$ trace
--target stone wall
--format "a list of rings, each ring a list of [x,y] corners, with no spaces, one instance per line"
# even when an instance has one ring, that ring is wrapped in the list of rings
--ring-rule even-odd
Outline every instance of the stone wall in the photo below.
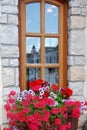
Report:
[[[2,96],[2,100],[1,97],[0,95],[0,106],[2,101],[2,105],[0,110],[0,124],[1,124],[5,125],[7,122],[6,115],[5,117],[5,112],[3,108],[3,105],[6,99],[6,97],[10,90],[14,90],[18,91],[19,89],[19,68],[18,70],[19,62],[19,55],[18,38],[18,0],[0,0],[0,53],[2,68],[2,72],[0,72],[2,75],[2,94],[0,93]],[[2,128],[0,129],[3,129],[3,125]],[[1,89],[1,85],[0,87]],[[2,112],[1,111],[2,109]],[[2,116],[1,114],[2,113]]]
[[[0,52],[1,62],[0,64],[2,64],[0,70],[0,74],[2,74],[0,77],[0,81],[2,78],[2,82],[0,88],[0,100],[1,98],[0,105],[0,125],[2,125],[1,129],[3,129],[3,126],[6,125],[7,121],[3,107],[3,105],[6,99],[6,96],[10,90],[14,90],[19,91],[19,68],[18,70],[19,64],[19,56],[18,37],[18,22],[19,24],[18,17],[18,0],[0,0]],[[87,40],[86,36],[87,32],[87,8],[87,0],[72,0],[69,2],[68,25],[68,58],[67,56],[68,62],[68,83],[70,88],[73,89],[73,97],[71,98],[82,99],[86,99],[87,95],[86,90],[87,92],[87,73],[86,75],[87,69],[87,51],[86,53],[87,47]],[[80,130],[82,126],[87,117],[87,115],[85,114],[83,115],[82,115],[79,121],[79,124]],[[1,70],[2,68],[2,72]],[[2,104],[1,102],[2,100]]]
[[[87,33],[86,32],[87,24],[86,20],[87,16],[87,7],[86,9],[87,4],[87,0],[71,0],[69,3],[69,13],[68,30],[69,28],[68,35],[69,35],[68,42],[68,74],[68,83],[70,88],[73,89],[73,98],[81,100],[87,100],[87,85],[86,80],[87,80],[86,76],[87,68],[86,61],[87,53],[86,49],[87,51],[87,42],[86,38]],[[87,118],[87,113],[85,113],[80,117],[79,122],[79,129],[81,130],[84,123]]]

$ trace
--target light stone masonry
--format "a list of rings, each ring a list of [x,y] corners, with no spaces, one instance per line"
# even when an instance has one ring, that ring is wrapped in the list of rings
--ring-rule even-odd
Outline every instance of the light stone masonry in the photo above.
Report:
[[[12,58],[14,59],[9,59],[9,65],[13,67],[14,66],[18,66],[19,64],[19,63],[18,59],[16,59]]]
[[[13,57],[14,58],[18,58],[19,56],[19,50],[18,46],[12,46],[6,45],[2,45],[1,48],[1,56],[4,58],[9,58],[7,57],[12,58]]]
[[[80,15],[81,13],[81,9],[77,7],[75,8],[70,8],[69,10],[69,14],[72,15],[72,14],[75,15]]]
[[[2,25],[1,28],[1,32],[2,30],[0,41],[1,43],[12,44],[18,44],[18,27],[17,26],[9,25]]]
[[[19,86],[19,69],[17,68],[15,68],[15,77],[14,82],[15,80],[15,86]]]
[[[9,14],[8,15],[8,23],[15,25],[18,25],[18,16],[17,15]]]
[[[2,58],[2,66],[4,67],[8,67],[9,65],[9,59],[8,58],[4,58],[3,60]]]
[[[75,57],[73,56],[68,56],[68,65],[75,65]]]
[[[0,17],[0,23],[7,23],[7,14],[2,14]]]
[[[75,81],[73,82],[78,81],[84,81],[85,75],[84,71],[84,67],[80,66],[71,66],[73,67],[69,67],[68,72],[68,80],[71,81]]]
[[[82,30],[72,30],[74,31],[70,31],[69,36],[69,42],[68,40],[69,45],[68,49],[69,53],[69,55],[84,55],[85,49],[85,40],[84,31]]]
[[[69,7],[82,7],[86,5],[87,1],[87,0],[70,0],[69,5]]]
[[[83,96],[83,94],[84,82],[69,82],[69,84],[68,82],[69,86],[73,91],[73,96]]]
[[[76,56],[75,59],[75,65],[85,65],[85,57],[83,56]]]
[[[4,66],[2,70],[2,75],[3,87],[14,85],[14,75],[15,77],[14,72],[14,68],[10,68],[8,67],[4,68]]]
[[[3,5],[14,5],[14,0],[0,0],[0,3]]]
[[[12,6],[8,5],[10,6],[4,5],[3,4],[1,10],[3,14],[4,13],[8,14],[6,13],[11,14],[18,14],[18,8],[16,6]]]
[[[18,5],[18,0],[15,0],[15,5]]]
[[[71,16],[70,19],[70,29],[84,29],[86,24],[85,17],[81,16]]]

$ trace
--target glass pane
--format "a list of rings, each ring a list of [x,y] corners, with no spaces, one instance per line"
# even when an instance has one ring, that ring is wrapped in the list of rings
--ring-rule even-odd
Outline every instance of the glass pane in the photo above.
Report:
[[[26,62],[29,63],[40,63],[40,38],[38,37],[27,37],[26,40]]]
[[[45,63],[58,63],[58,38],[45,38]]]
[[[51,83],[57,83],[58,85],[58,80],[59,82],[58,77],[58,69],[56,68],[46,68],[45,71],[45,80]]]
[[[40,3],[33,3],[31,4],[27,4],[26,7],[26,31],[29,32],[40,32]]]
[[[58,7],[51,4],[45,4],[45,33],[58,33],[58,14],[59,10]]]
[[[27,78],[27,87],[29,87],[29,81],[32,81],[40,78],[40,69],[38,68],[29,68],[26,70]]]

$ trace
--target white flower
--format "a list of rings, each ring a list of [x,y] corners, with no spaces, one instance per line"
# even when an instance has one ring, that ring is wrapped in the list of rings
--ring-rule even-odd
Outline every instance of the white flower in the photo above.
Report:
[[[45,89],[48,90],[49,90],[49,86],[46,86]]]
[[[43,95],[44,93],[43,89],[41,92],[40,90],[40,95]]]
[[[22,101],[22,97],[17,97],[18,102],[19,101]]]
[[[23,97],[25,95],[29,92],[27,90],[23,90],[21,93]]]
[[[50,96],[56,99],[57,97],[57,96],[53,91],[52,93],[51,91]]]
[[[30,89],[28,92],[29,95],[30,93],[33,97],[35,94],[35,92],[34,91]]]
[[[56,100],[55,103],[53,106],[57,106],[58,104],[58,102]]]

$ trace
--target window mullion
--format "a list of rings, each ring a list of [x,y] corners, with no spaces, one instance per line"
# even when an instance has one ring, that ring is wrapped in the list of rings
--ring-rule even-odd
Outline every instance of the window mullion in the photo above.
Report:
[[[45,13],[44,8],[44,0],[42,0],[41,5],[41,32],[42,36],[41,39],[41,65],[42,63],[41,70],[41,77],[44,81],[45,70],[43,65],[44,65],[45,60],[44,56],[45,58],[45,51],[44,38],[44,34],[45,30],[44,32],[45,28],[45,22],[44,24],[45,19],[45,16],[44,11]]]

